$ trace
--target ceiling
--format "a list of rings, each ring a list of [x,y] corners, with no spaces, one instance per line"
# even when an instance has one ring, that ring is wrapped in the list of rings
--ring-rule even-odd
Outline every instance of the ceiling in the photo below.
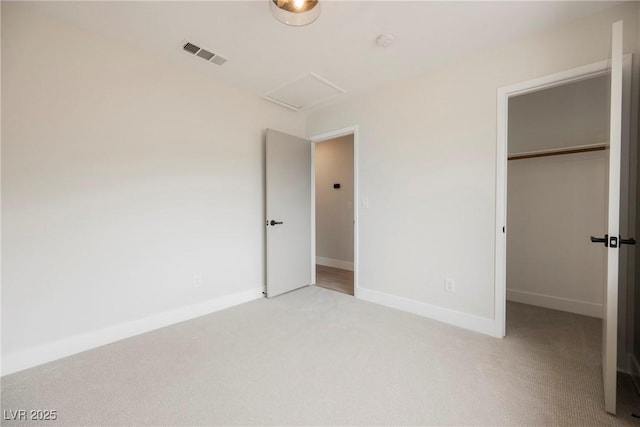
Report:
[[[516,38],[592,14],[620,3],[611,1],[563,2],[550,1],[532,2],[488,2],[370,1],[362,2],[321,0],[322,12],[317,22],[305,27],[289,27],[278,22],[271,16],[268,0],[255,1],[189,1],[171,2],[162,1],[110,2],[32,2],[30,6],[45,13],[193,69],[219,81],[261,96],[297,78],[313,73],[343,89],[348,94],[359,94],[393,82],[422,74],[431,68],[481,50],[498,46]],[[187,40],[229,59],[223,66],[215,65],[183,52],[180,47]],[[389,48],[378,47],[375,43],[376,36],[386,32],[394,33],[396,42]]]

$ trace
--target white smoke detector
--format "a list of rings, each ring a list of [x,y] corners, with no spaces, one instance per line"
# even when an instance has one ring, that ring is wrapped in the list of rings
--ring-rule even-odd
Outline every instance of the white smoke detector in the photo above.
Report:
[[[391,33],[385,33],[378,36],[375,41],[376,41],[376,45],[380,47],[386,48],[390,47],[393,43],[395,39],[394,35]]]

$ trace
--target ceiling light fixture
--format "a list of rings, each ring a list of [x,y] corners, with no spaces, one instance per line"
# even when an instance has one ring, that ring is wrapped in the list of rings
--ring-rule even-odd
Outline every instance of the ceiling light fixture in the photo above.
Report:
[[[312,23],[320,16],[320,5],[318,0],[270,0],[270,4],[271,12],[277,20],[287,25],[294,26],[304,26]]]

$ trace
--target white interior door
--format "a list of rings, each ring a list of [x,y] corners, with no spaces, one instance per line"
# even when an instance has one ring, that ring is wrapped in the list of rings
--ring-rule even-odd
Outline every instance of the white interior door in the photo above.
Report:
[[[604,300],[603,335],[603,377],[605,404],[606,411],[612,414],[616,414],[617,358],[618,313],[619,267],[620,235],[620,210],[622,123],[623,39],[623,25],[620,21],[613,24],[612,33],[611,82],[610,127],[609,177],[608,204],[608,236],[605,236],[607,247],[607,276]]]
[[[266,265],[267,272],[266,285],[267,297],[272,297],[311,284],[311,143],[307,140],[273,130],[267,128],[266,139]]]

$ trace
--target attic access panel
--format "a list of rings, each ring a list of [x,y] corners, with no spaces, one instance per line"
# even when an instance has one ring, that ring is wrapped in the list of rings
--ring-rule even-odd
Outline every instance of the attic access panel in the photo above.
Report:
[[[281,86],[263,96],[268,100],[295,111],[299,111],[328,100],[340,95],[344,93],[345,91],[332,83],[320,77],[312,72]]]

